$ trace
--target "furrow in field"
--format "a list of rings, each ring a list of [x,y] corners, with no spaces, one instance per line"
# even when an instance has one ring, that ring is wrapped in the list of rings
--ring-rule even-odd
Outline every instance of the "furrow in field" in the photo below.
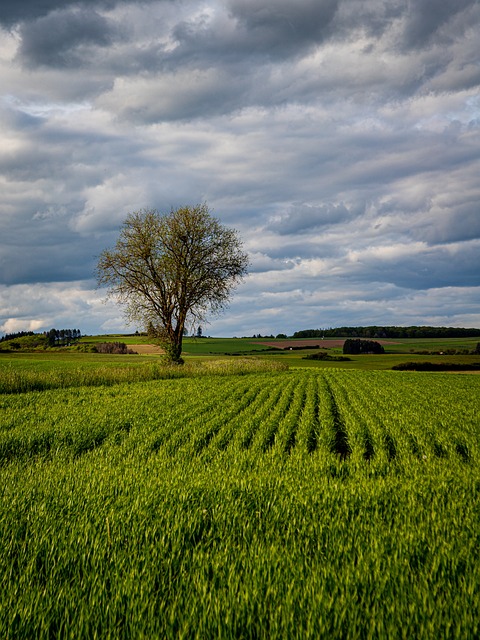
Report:
[[[334,379],[335,388],[341,401],[343,417],[350,435],[351,443],[356,458],[381,464],[393,461],[397,455],[396,443],[385,422],[385,415],[381,400],[377,393],[378,389],[375,376],[369,376],[369,372],[363,376],[363,383],[354,372],[338,372]]]
[[[352,448],[356,453],[356,458],[360,458],[377,463],[391,462],[397,457],[397,449],[395,441],[387,425],[385,408],[382,396],[378,392],[377,379],[374,372],[366,372],[360,377],[354,372],[336,372],[339,374],[334,377],[335,387],[342,399],[343,415],[350,435]]]
[[[280,422],[275,440],[275,447],[280,453],[289,455],[295,447],[297,439],[297,433],[299,426],[300,418],[304,408],[306,400],[306,393],[307,381],[306,376],[302,375],[297,380],[293,392],[293,396],[288,410]]]
[[[183,448],[189,448],[190,453],[201,450],[203,442],[208,444],[209,433],[219,429],[224,420],[223,413],[218,411],[217,407],[221,406],[230,411],[234,411],[229,407],[236,406],[238,399],[249,393],[248,382],[244,380],[240,383],[234,379],[220,379],[216,385],[209,385],[202,381],[194,388],[194,393],[188,391],[183,398],[178,398],[179,403],[184,409],[173,432],[171,430],[165,434],[163,443],[169,456],[176,454]]]
[[[263,424],[270,414],[272,406],[275,406],[282,393],[282,386],[275,381],[273,385],[269,385],[266,393],[262,397],[262,402],[257,405],[255,413],[250,413],[244,416],[245,422],[231,441],[231,447],[234,449],[249,449],[252,445],[252,443],[257,436],[257,432],[261,429]]]
[[[332,421],[332,432],[330,446],[330,451],[335,454],[336,454],[343,460],[349,458],[352,453],[351,445],[349,441],[349,437],[336,395],[331,385],[326,380],[326,391],[330,405],[330,410]]]
[[[318,388],[318,415],[319,429],[317,433],[317,449],[328,456],[333,454],[341,460],[346,459],[351,453],[343,414],[342,416],[338,405],[337,390],[334,391],[335,382],[329,371],[322,371],[317,380]]]
[[[413,459],[423,462],[430,457],[436,459],[455,458],[461,462],[470,459],[472,451],[476,449],[476,435],[469,428],[476,409],[469,400],[469,388],[464,376],[448,376],[448,387],[453,389],[451,393],[445,393],[446,374],[419,373],[399,376],[393,373],[368,372],[369,383],[361,392],[365,400],[365,413],[368,414],[368,408],[374,406],[377,419],[382,423],[384,430],[384,447],[390,460],[397,458]],[[443,418],[449,416],[448,421]]]
[[[301,453],[313,453],[317,447],[317,436],[319,428],[319,422],[317,376],[311,374],[306,376],[306,381],[304,395],[304,401],[298,422],[298,428],[296,432],[296,444],[295,451]]]
[[[192,452],[196,454],[200,453],[209,446],[212,441],[225,435],[225,428],[235,420],[241,419],[245,412],[255,401],[259,395],[262,387],[256,384],[252,379],[247,387],[243,388],[240,393],[233,390],[231,396],[222,398],[222,412],[211,411],[211,419],[205,422],[200,428],[195,430],[192,437],[191,448]]]
[[[277,432],[281,422],[288,412],[293,399],[296,380],[293,376],[283,387],[281,393],[277,399],[275,404],[271,406],[270,412],[262,424],[256,435],[252,444],[252,448],[257,451],[265,452],[274,445]]]
[[[238,409],[222,427],[218,432],[212,442],[212,447],[221,450],[225,450],[236,437],[238,439],[240,433],[244,431],[245,427],[252,419],[268,398],[275,383],[264,377],[256,380],[251,380],[250,387],[250,392],[246,401],[243,405],[238,407]]]

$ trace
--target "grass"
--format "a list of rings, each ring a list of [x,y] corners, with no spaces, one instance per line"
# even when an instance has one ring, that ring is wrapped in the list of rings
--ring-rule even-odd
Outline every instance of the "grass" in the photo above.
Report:
[[[213,355],[250,354],[267,351],[268,347],[256,340],[243,338],[187,338],[184,339],[183,347],[186,355]]]
[[[28,365],[28,360],[14,360],[0,368],[0,394],[15,393],[24,393],[30,391],[87,386],[110,386],[118,384],[159,380],[175,379],[208,375],[240,375],[254,372],[267,371],[271,372],[287,369],[286,365],[281,363],[247,358],[231,360],[218,360],[203,362],[192,362],[182,366],[162,364],[161,360],[144,359],[140,362],[132,363],[124,359],[120,360],[111,359],[104,363],[98,359],[93,367],[94,360],[88,358],[72,359],[68,358],[57,361],[47,358],[36,368]],[[57,366],[60,362],[64,366]],[[20,362],[22,366],[16,366]]]
[[[479,377],[458,375],[334,370],[256,371],[248,359],[249,375],[222,374],[226,362],[199,367],[200,374],[188,377],[0,395],[0,572],[0,637],[5,638],[305,638],[475,638],[480,634],[478,513],[480,509]]]
[[[410,354],[393,354],[387,353],[378,355],[374,354],[350,355],[351,361],[347,362],[311,361],[302,359],[302,355],[288,356],[283,360],[292,367],[314,367],[322,369],[333,368],[345,370],[389,370],[395,365],[406,362],[423,362],[427,361],[435,363],[443,363],[445,362],[462,364],[471,364],[480,362],[480,355],[456,356],[424,355]]]

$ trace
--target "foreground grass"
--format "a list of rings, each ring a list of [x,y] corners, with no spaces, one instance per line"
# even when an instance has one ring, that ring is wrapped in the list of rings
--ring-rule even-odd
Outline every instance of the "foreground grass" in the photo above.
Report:
[[[480,634],[479,577],[480,444],[478,425],[480,398],[478,377],[415,373],[282,371],[238,376],[209,375],[98,387],[75,387],[0,396],[0,572],[0,638],[330,638],[475,638]]]

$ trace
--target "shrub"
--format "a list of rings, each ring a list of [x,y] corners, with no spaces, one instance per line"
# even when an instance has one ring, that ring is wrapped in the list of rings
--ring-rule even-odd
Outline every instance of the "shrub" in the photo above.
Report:
[[[391,370],[406,371],[459,371],[480,370],[480,363],[471,363],[467,364],[457,363],[434,363],[425,361],[427,362],[407,362],[398,364],[393,366]]]
[[[380,354],[384,353],[384,347],[379,343],[375,341],[358,339],[346,339],[343,348],[343,354],[363,354],[367,353]]]
[[[333,356],[329,354],[324,351],[320,351],[313,354],[308,354],[301,359],[317,360],[326,361],[351,361],[350,357],[342,356]]]
[[[108,354],[119,354],[123,355],[128,354],[135,354],[136,352],[130,349],[128,349],[126,344],[121,342],[106,342],[104,343],[99,343],[95,345],[95,350],[97,353]]]

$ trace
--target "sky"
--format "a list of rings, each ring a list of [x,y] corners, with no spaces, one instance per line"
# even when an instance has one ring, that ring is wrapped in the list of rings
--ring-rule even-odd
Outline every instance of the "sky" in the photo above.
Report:
[[[179,206],[205,203],[222,223],[237,230],[251,259],[249,275],[233,294],[228,310],[203,327],[203,333],[215,336],[290,334],[303,329],[366,325],[420,325],[480,327],[480,0],[83,0],[2,0],[0,7],[0,333],[75,327],[88,334],[141,330],[125,323],[122,308],[105,300],[105,291],[96,287],[94,269],[101,251],[114,245],[127,214],[149,207],[167,213]]]

